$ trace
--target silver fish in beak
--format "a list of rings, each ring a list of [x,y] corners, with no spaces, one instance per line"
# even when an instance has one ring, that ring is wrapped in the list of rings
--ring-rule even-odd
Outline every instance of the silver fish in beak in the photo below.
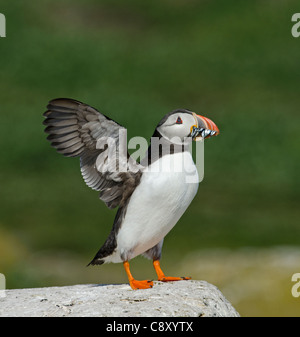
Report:
[[[220,132],[217,126],[213,121],[206,117],[193,113],[193,115],[195,119],[195,123],[196,124],[191,127],[191,135],[192,139],[196,141],[218,135]]]

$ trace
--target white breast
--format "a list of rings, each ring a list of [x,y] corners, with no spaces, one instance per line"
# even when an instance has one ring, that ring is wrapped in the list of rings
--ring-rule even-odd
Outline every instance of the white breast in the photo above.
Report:
[[[161,159],[154,162],[143,174],[140,183],[132,195],[127,210],[125,218],[117,237],[117,252],[111,256],[111,262],[121,262],[121,256],[128,260],[144,252],[159,243],[178,221],[193,199],[197,192],[198,187],[198,183],[190,183],[187,181],[198,181],[198,179],[191,179],[189,178],[197,176],[197,170],[190,153],[186,151],[184,152],[171,155],[165,155]]]

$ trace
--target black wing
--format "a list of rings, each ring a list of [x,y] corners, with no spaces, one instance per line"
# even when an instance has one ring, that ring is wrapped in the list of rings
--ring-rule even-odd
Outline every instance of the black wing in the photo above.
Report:
[[[125,128],[90,106],[78,101],[71,99],[61,98],[50,101],[44,114],[45,119],[43,124],[47,126],[45,132],[49,134],[47,138],[58,152],[68,157],[80,157],[80,164],[82,175],[87,185],[93,189],[100,192],[100,199],[105,202],[109,208],[114,208],[118,206],[123,206],[128,197],[132,194],[135,188],[139,183],[143,167],[131,158],[126,150],[127,146],[124,142],[120,141],[120,136],[126,132]]]

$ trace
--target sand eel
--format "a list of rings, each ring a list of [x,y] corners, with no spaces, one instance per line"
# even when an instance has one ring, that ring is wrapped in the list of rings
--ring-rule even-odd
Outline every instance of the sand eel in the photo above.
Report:
[[[160,266],[160,260],[164,237],[171,230],[181,217],[197,193],[198,183],[187,183],[187,175],[197,175],[197,171],[190,152],[188,148],[191,140],[203,139],[219,134],[217,126],[209,119],[184,109],[179,109],[166,114],[156,127],[149,147],[144,159],[139,163],[132,159],[127,150],[127,145],[120,141],[120,135],[127,131],[124,127],[90,106],[72,99],[55,99],[50,101],[44,114],[46,127],[45,132],[49,134],[47,138],[58,152],[68,157],[80,157],[80,164],[82,175],[86,184],[94,190],[99,191],[99,198],[111,209],[118,207],[112,229],[108,237],[89,265],[99,265],[110,262],[123,264],[132,289],[143,289],[152,287],[154,282],[147,280],[137,281],[130,272],[129,261],[140,254],[152,260],[159,281],[173,281],[191,279],[187,277],[169,277],[164,274]],[[173,169],[184,164],[184,169]]]

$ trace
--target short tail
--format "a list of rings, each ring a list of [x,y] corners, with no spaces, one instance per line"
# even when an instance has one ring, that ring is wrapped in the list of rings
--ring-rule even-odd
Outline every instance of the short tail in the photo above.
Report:
[[[93,259],[92,261],[87,264],[87,267],[91,265],[92,266],[97,265],[101,265],[105,263],[106,262],[102,259],[98,257],[97,258],[98,252],[97,254]]]

